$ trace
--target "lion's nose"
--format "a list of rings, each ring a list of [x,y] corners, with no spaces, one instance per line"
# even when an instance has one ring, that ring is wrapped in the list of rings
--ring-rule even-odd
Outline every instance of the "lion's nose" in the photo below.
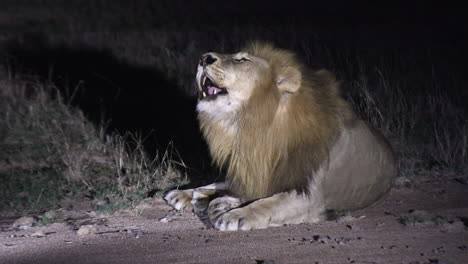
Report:
[[[217,58],[213,56],[210,54],[204,54],[200,59],[200,65],[204,67],[208,65],[213,64],[216,60],[217,62]]]

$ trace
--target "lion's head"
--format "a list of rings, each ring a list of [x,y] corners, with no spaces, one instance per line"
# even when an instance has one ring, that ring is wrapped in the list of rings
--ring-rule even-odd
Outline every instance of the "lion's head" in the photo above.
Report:
[[[328,150],[331,143],[338,134],[341,119],[347,119],[346,114],[351,112],[343,99],[338,95],[337,84],[334,77],[327,71],[311,71],[302,66],[291,52],[276,48],[269,44],[253,43],[241,52],[230,54],[207,53],[202,56],[198,65],[197,80],[200,98],[197,108],[201,128],[208,142],[212,156],[217,164],[227,168],[227,179],[233,192],[247,200],[264,197],[281,191],[303,188],[312,172],[327,160]]]
[[[200,102],[197,109],[202,112],[224,118],[231,115],[235,115],[252,97],[269,95],[279,99],[281,93],[295,93],[301,84],[301,77],[300,66],[295,62],[294,55],[287,51],[275,49],[270,45],[263,45],[255,42],[247,50],[232,54],[220,54],[212,52],[204,54],[201,58],[198,67],[197,80]]]

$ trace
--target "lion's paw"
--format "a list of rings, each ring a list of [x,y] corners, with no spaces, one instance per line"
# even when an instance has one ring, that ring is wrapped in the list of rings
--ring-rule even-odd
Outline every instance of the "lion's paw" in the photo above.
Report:
[[[262,221],[261,217],[257,215],[251,213],[248,208],[237,208],[225,213],[219,217],[215,223],[213,224],[215,228],[221,231],[234,231],[243,230],[243,231],[255,229],[262,229],[268,227],[268,221]]]
[[[175,190],[168,192],[164,198],[167,202],[167,203],[173,207],[178,210],[188,211],[192,211],[193,209],[192,201],[193,189],[190,189],[186,190]]]
[[[249,229],[245,229],[249,226],[244,225],[246,217],[245,213],[243,212],[242,208],[239,208],[223,214],[217,218],[213,225],[215,228],[221,231],[230,231],[247,230],[251,230]]]
[[[234,208],[236,208],[241,204],[240,199],[234,197],[228,196],[222,196],[224,197],[219,197],[211,201],[208,208],[208,215],[211,222],[213,224],[217,221],[220,216],[224,214],[230,210]]]

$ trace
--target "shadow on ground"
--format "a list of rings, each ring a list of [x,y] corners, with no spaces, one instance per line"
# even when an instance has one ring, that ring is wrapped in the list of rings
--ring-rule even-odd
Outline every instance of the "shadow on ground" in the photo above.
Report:
[[[168,79],[161,73],[152,68],[135,65],[120,60],[110,51],[86,46],[52,45],[39,36],[27,41],[6,43],[1,49],[7,59],[13,74],[20,73],[31,73],[39,76],[40,80],[51,81],[56,84],[67,101],[80,108],[91,121],[97,125],[107,122],[107,133],[117,132],[123,134],[128,132],[140,135],[145,138],[144,147],[150,153],[164,153],[169,146],[174,148],[189,168],[193,177],[207,169],[210,164],[209,156],[204,142],[198,128],[195,109],[196,98],[188,95]]]

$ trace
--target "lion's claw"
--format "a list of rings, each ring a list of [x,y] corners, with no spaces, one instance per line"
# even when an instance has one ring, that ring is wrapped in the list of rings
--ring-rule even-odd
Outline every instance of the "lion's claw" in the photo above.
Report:
[[[244,230],[244,231],[253,229],[252,220],[254,220],[250,218],[246,214],[245,208],[237,208],[225,213],[218,218],[214,224],[215,228],[221,231],[233,231]]]

